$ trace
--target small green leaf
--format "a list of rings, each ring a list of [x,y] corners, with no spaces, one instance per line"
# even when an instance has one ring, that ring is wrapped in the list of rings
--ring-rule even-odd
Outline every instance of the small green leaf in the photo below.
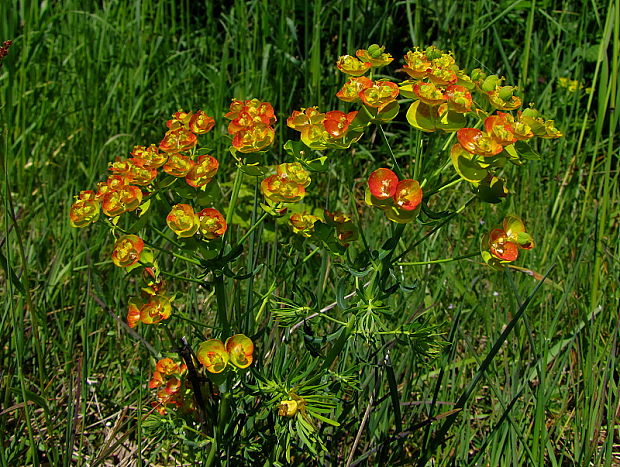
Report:
[[[514,146],[519,156],[527,160],[541,160],[541,155],[532,148],[527,142],[523,141],[517,141]]]
[[[406,115],[406,118],[410,125],[422,131],[428,132],[432,132],[437,129],[435,121],[436,121],[436,110],[418,100],[413,103],[409,108]]]
[[[393,120],[398,114],[400,107],[397,101],[392,101],[384,107],[377,113],[376,120],[383,122],[387,122]]]

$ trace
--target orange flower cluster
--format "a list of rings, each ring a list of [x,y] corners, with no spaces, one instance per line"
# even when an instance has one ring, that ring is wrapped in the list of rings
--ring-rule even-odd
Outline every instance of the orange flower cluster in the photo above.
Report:
[[[127,322],[130,327],[135,327],[138,323],[149,324],[156,324],[164,320],[169,318],[172,310],[171,301],[164,293],[159,293],[150,296],[145,303],[131,301],[129,304],[129,308],[127,316]]]
[[[166,219],[168,227],[176,233],[179,238],[190,237],[199,231],[203,238],[207,240],[212,240],[220,237],[227,231],[227,224],[225,219],[221,213],[217,210],[212,208],[205,208],[196,214],[189,204],[176,204],[171,210]]]
[[[366,203],[384,210],[387,218],[395,222],[404,223],[414,220],[418,213],[418,208],[422,200],[423,194],[422,190],[418,182],[411,179],[399,180],[397,175],[389,169],[385,168],[379,168],[372,173],[368,180],[368,188],[366,198]]]
[[[524,223],[520,218],[514,215],[509,215],[503,221],[502,229],[496,228],[484,236],[481,242],[481,253],[486,263],[495,268],[501,268],[503,264],[515,261],[518,257],[519,249],[523,249],[528,250],[534,248],[534,241],[530,234],[526,232]]]
[[[112,261],[116,266],[126,268],[134,265],[139,262],[144,246],[144,241],[136,235],[123,235],[115,243],[112,254]]]
[[[176,363],[170,358],[162,358],[156,364],[156,368],[148,385],[151,389],[161,388],[157,393],[157,401],[152,401],[152,406],[162,415],[166,415],[166,406],[174,406],[181,407],[185,405],[184,394],[184,384],[183,377],[187,371],[187,366],[183,363]]]
[[[126,212],[134,211],[142,202],[145,193],[138,187],[147,187],[153,184],[160,168],[166,174],[185,179],[190,186],[197,188],[205,187],[213,178],[218,170],[218,161],[210,155],[201,155],[196,161],[190,152],[197,145],[197,136],[208,132],[213,128],[215,120],[202,111],[188,112],[181,110],[172,115],[172,119],[167,122],[168,130],[159,145],[135,146],[129,159],[119,158],[108,167],[112,173],[106,181],[98,184],[96,193],[92,191],[82,191],[70,209],[70,222],[73,227],[83,227],[97,220],[101,209],[107,217],[116,217]]]
[[[366,49],[357,50],[356,54],[357,58],[349,55],[340,56],[336,65],[339,70],[344,73],[351,76],[358,77],[366,73],[369,69],[382,67],[387,65],[393,61],[392,55],[384,52],[385,48],[375,44],[373,44]]]
[[[311,183],[309,172],[304,169],[299,162],[278,164],[276,174],[268,177],[262,181],[260,187],[261,191],[267,200],[274,204],[281,203],[289,203],[296,202],[304,198],[306,194],[305,188]]]
[[[210,339],[200,344],[196,353],[198,359],[210,373],[221,373],[226,369],[229,363],[240,369],[246,368],[250,366],[253,360],[254,345],[251,339],[242,334],[237,334],[228,338],[225,343],[217,339]]]
[[[402,68],[411,78],[400,84],[400,92],[404,96],[415,100],[407,113],[407,119],[411,125],[418,129],[431,132],[440,129],[448,131],[452,131],[463,126],[464,122],[463,114],[470,112],[474,109],[473,99],[470,91],[474,86],[469,78],[457,65],[452,55],[431,46],[422,51],[418,49],[407,52],[404,58],[406,65]]]
[[[320,112],[317,107],[312,107],[308,108],[302,108],[301,111],[294,111],[287,120],[287,126],[301,133],[301,139],[304,144],[310,148],[319,150],[331,147],[347,147],[353,142],[357,140],[361,134],[355,134],[353,139],[345,140],[351,124],[356,117],[358,113],[357,111],[346,113],[337,110],[324,113]]]
[[[379,113],[396,100],[399,94],[399,87],[395,83],[386,80],[374,81],[365,77],[358,77],[354,78],[350,78],[336,94],[339,99],[345,102],[363,102],[366,106],[376,109]]]
[[[72,205],[70,209],[70,223],[72,227],[80,228],[95,222],[98,220],[100,213],[100,203],[93,191],[89,190],[85,191],[81,191]]]
[[[375,81],[362,75],[372,68],[382,67],[394,61],[390,54],[384,52],[385,48],[374,44],[367,49],[358,50],[356,54],[358,58],[349,55],[341,56],[336,64],[338,69],[351,77],[335,95],[344,102],[362,102],[366,107],[365,113],[372,119],[379,121],[390,121],[398,114],[398,104],[396,100],[399,94],[399,86],[388,80]],[[362,125],[366,126],[369,122],[366,118]]]
[[[229,111],[224,117],[231,120],[228,127],[229,134],[233,135],[232,146],[238,151],[242,153],[251,153],[263,150],[273,143],[275,135],[275,131],[272,126],[277,120],[272,106],[267,102],[262,102],[257,99],[243,101],[237,99],[233,99]]]

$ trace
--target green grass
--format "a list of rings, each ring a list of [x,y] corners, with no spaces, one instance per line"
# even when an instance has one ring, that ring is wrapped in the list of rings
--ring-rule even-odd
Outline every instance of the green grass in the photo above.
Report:
[[[179,108],[204,109],[217,118],[216,132],[226,131],[222,116],[233,96],[271,101],[278,115],[277,140],[293,138],[283,122],[292,110],[313,105],[336,109],[335,91],[343,80],[333,66],[338,56],[377,42],[385,45],[398,60],[411,46],[432,44],[452,50],[463,68],[482,67],[520,85],[526,103],[533,102],[566,136],[538,144],[543,160],[507,170],[512,195],[500,205],[473,204],[405,256],[402,261],[424,262],[476,253],[480,236],[510,211],[523,216],[538,245],[517,264],[549,277],[543,284],[520,271],[492,272],[477,259],[406,266],[395,279],[413,287],[389,302],[401,320],[422,312],[442,333],[446,344],[435,360],[422,359],[407,345],[390,346],[388,339],[374,341],[375,348],[347,345],[341,361],[363,357],[369,365],[359,372],[359,389],[329,416],[347,423],[339,430],[324,429],[329,451],[320,463],[390,465],[431,462],[435,465],[611,465],[620,461],[618,376],[620,219],[618,175],[618,58],[620,54],[620,1],[565,2],[537,1],[419,2],[235,1],[225,8],[214,2],[105,2],[89,5],[70,0],[63,2],[4,2],[0,4],[0,39],[14,42],[0,70],[1,191],[0,282],[3,311],[0,315],[0,465],[137,464],[176,464],[208,456],[208,446],[197,448],[167,425],[153,432],[141,422],[153,396],[146,384],[153,368],[153,354],[121,324],[134,286],[110,263],[111,237],[103,228],[71,229],[66,216],[74,195],[101,180],[110,160],[127,155],[134,145],[160,141],[164,120]],[[322,308],[336,301],[334,316],[343,320],[344,297],[369,279],[353,279],[323,250],[309,257],[288,247],[282,226],[268,221],[248,238],[248,247],[235,265],[239,271],[265,267],[249,281],[226,280],[227,307],[240,331],[257,337],[258,368],[270,373],[294,363],[281,340],[302,348],[301,326],[294,334],[275,326],[265,302],[270,293]],[[360,140],[353,157],[332,156],[329,171],[321,177],[312,202],[319,207],[350,210],[362,199],[361,183],[375,167],[391,163],[380,134]],[[416,178],[445,164],[443,141],[412,131],[402,117],[385,129],[400,166]],[[174,282],[179,312],[203,324],[206,335],[214,332],[216,297],[198,286]],[[391,229],[380,213],[358,205],[371,249],[380,249]],[[238,221],[250,223],[261,215],[254,178],[245,177],[239,191]],[[234,165],[222,139],[211,142],[223,169],[218,178],[226,199],[233,190]],[[434,210],[457,209],[472,196],[463,182],[435,200]],[[408,224],[399,252],[417,242],[431,227]],[[175,350],[156,330],[136,328],[158,351]],[[557,84],[560,77],[578,80],[593,91],[570,92]],[[174,331],[198,342],[202,337],[187,323]],[[186,277],[190,270],[162,257],[162,266]],[[318,337],[333,331],[323,320],[309,320]],[[279,452],[285,449],[266,434],[261,442]],[[277,145],[269,162],[284,161],[286,154]],[[230,230],[231,240],[243,236],[245,226]],[[293,445],[292,454],[299,456],[303,448]],[[275,277],[288,278],[270,288]]]

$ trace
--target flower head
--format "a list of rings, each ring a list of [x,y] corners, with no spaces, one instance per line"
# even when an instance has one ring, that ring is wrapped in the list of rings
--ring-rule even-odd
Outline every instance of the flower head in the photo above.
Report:
[[[97,221],[100,213],[100,204],[96,197],[95,192],[88,190],[86,191],[82,191],[76,198],[76,202],[72,204],[69,215],[71,226],[81,228]]]
[[[206,208],[198,213],[199,227],[200,232],[206,239],[211,240],[221,237],[227,231],[227,224],[225,219],[221,213],[217,210],[212,208]]]
[[[187,183],[191,186],[198,188],[207,185],[217,173],[219,165],[218,161],[213,157],[209,155],[202,155],[192,167],[185,177]]]
[[[368,186],[371,194],[375,197],[380,200],[391,198],[395,195],[398,183],[399,183],[397,175],[389,169],[385,168],[379,168],[371,174],[368,180]]]
[[[530,234],[526,232],[524,223],[521,219],[514,215],[509,215],[503,221],[502,228],[497,228],[488,233],[482,240],[481,248],[483,257],[488,264],[495,267],[499,267],[504,263],[515,261],[518,257],[520,249],[532,249],[534,246],[534,241]]]
[[[197,138],[195,134],[188,129],[182,127],[167,131],[164,138],[160,143],[159,149],[167,153],[171,153],[187,151],[196,146],[197,142]]]
[[[198,216],[190,205],[186,204],[176,204],[172,209],[166,218],[167,226],[176,233],[178,237],[192,237],[197,231],[200,224]]]
[[[457,137],[458,141],[464,149],[473,154],[489,157],[497,155],[503,150],[503,146],[486,133],[478,129],[470,128],[463,128],[457,131]]]
[[[305,237],[310,237],[314,231],[314,225],[319,219],[318,217],[308,213],[304,212],[302,213],[295,213],[290,216],[289,222],[295,234],[300,234]]]
[[[251,365],[253,358],[254,345],[251,339],[242,334],[237,334],[226,339],[225,346],[232,364],[241,369],[246,368]]]
[[[183,177],[187,176],[194,167],[196,163],[190,158],[182,154],[176,152],[174,153],[170,153],[167,161],[164,166],[162,170],[166,173],[175,177]]]
[[[358,77],[366,73],[371,66],[371,62],[362,62],[354,56],[346,55],[339,57],[339,58],[336,64],[337,68],[342,72],[348,75],[354,76]]]
[[[362,62],[366,62],[370,63],[372,67],[381,67],[385,66],[389,64],[393,61],[393,57],[388,53],[384,53],[385,47],[373,44],[366,49],[356,50],[356,55]]]
[[[155,295],[150,297],[146,303],[140,308],[140,321],[144,324],[156,324],[163,320],[168,319],[171,313],[171,303],[169,298],[164,295]]]
[[[364,90],[372,86],[373,86],[373,81],[366,77],[360,76],[362,77],[354,77],[349,79],[337,93],[336,96],[341,100],[347,102],[356,102],[360,100],[359,94]]]
[[[342,138],[346,133],[351,123],[355,118],[359,112],[354,111],[347,114],[340,111],[330,111],[325,114],[325,120],[323,121],[323,125],[326,131],[334,138]]]
[[[115,243],[112,254],[112,260],[115,265],[119,267],[128,267],[136,264],[139,260],[144,247],[144,241],[136,235],[123,235]]]
[[[385,81],[378,81],[373,83],[373,85],[362,90],[359,94],[359,96],[363,103],[370,107],[381,109],[391,102],[396,100],[399,93],[399,87],[395,83],[383,80]]]
[[[200,344],[196,353],[197,357],[201,364],[205,366],[210,373],[221,373],[226,367],[230,358],[225,346],[219,339],[211,339],[206,341],[205,341]]]
[[[131,154],[133,156],[130,160],[136,165],[149,169],[155,169],[164,165],[167,160],[168,156],[166,153],[160,152],[157,146],[152,143],[149,147],[141,146],[135,146]]]

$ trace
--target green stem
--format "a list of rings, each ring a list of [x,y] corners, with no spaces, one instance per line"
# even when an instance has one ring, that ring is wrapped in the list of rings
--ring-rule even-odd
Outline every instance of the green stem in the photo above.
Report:
[[[263,214],[250,228],[241,238],[237,243],[237,245],[241,245],[252,233],[265,219],[269,214],[265,211]]]
[[[233,218],[241,185],[243,174],[241,170],[237,168],[231,199],[228,211],[226,217],[226,223],[230,226]],[[229,228],[225,233],[222,240],[226,240],[227,234],[230,235],[231,229]]]
[[[394,171],[400,180],[405,178],[397,162],[386,135],[381,124],[377,124],[377,127],[387,147],[393,163],[394,169]]]
[[[395,264],[398,266],[403,266],[424,265],[442,263],[444,263],[461,260],[462,259],[473,258],[471,257],[479,256],[479,253],[475,253],[449,258],[434,260],[429,261],[413,262],[400,262]]]
[[[214,273],[214,277],[213,282],[216,294],[217,310],[218,321],[219,321],[222,327],[222,335],[227,337],[230,333],[230,324],[228,318],[226,299],[226,292],[223,275]]]
[[[390,250],[381,261],[376,270],[371,289],[376,292],[385,281],[389,273],[389,271],[392,265],[392,259],[399,241],[405,228],[406,224],[398,224],[394,230],[392,237],[387,241],[391,243]]]

